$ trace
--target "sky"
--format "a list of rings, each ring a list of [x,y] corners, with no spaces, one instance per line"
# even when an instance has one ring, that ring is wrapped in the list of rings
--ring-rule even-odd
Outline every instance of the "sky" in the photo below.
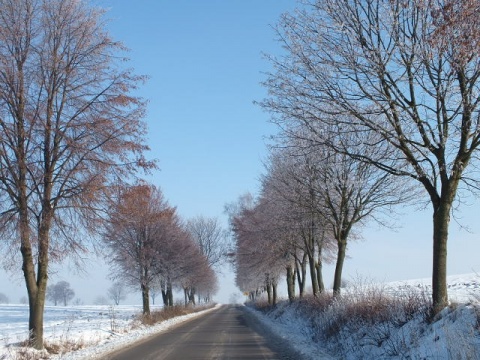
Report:
[[[147,83],[137,93],[149,101],[146,120],[149,130],[149,158],[158,159],[159,169],[146,179],[160,187],[171,205],[176,206],[179,214],[185,219],[200,215],[219,218],[227,226],[224,206],[247,192],[256,193],[267,153],[265,139],[277,130],[268,122],[269,116],[253,103],[266,97],[266,90],[260,85],[270,67],[261,53],[281,54],[282,50],[272,28],[282,13],[294,10],[296,0],[174,0],[94,0],[94,4],[106,9],[107,27],[113,38],[124,43],[130,50],[127,54],[136,73],[149,76]],[[382,228],[375,224],[367,224],[362,231],[363,239],[350,244],[344,270],[345,278],[363,277],[388,281],[427,277],[431,275],[432,227],[430,207],[421,212],[411,207],[400,209],[396,230]],[[463,230],[452,218],[449,245],[449,275],[480,271],[480,227],[476,218],[479,208],[472,198],[459,214],[462,226],[470,226],[470,232]],[[88,304],[99,296],[104,295],[111,282],[108,278],[108,266],[103,259],[92,258],[81,277],[68,267],[56,269],[50,278],[51,282],[67,279],[81,300]],[[9,275],[0,269],[0,290],[14,302],[26,293],[20,274]],[[230,269],[225,267],[217,300],[226,302],[236,290]],[[327,265],[324,274],[327,288],[333,281],[333,265]],[[138,294],[129,301],[141,301]]]

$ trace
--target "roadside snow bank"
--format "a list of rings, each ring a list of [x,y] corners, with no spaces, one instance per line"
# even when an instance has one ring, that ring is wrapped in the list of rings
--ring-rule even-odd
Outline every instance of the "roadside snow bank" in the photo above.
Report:
[[[422,279],[386,284],[357,284],[342,290],[342,297],[334,298],[328,293],[317,298],[306,297],[291,304],[286,300],[280,302],[273,308],[260,304],[256,305],[259,310],[249,310],[275,331],[281,332],[283,337],[295,346],[302,348],[306,359],[320,359],[327,358],[325,352],[336,358],[348,360],[367,359],[426,359],[447,360],[480,359],[480,290],[478,277],[474,274],[449,277],[449,296],[454,302],[432,319],[430,313],[430,294],[427,282]]]

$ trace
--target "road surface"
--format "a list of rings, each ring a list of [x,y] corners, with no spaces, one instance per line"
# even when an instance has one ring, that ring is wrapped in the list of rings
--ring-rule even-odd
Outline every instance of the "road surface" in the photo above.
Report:
[[[155,336],[129,346],[128,348],[116,351],[102,358],[102,360],[125,360],[140,359],[144,360],[153,359],[157,360],[226,359],[246,360],[251,359],[278,359],[285,360],[302,359],[299,355],[290,349],[285,339],[280,339],[266,330],[253,316],[248,314],[241,306],[222,306],[206,314],[188,321]]]

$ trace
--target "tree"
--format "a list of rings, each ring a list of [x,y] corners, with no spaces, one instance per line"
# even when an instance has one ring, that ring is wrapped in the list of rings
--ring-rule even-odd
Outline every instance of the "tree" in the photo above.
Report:
[[[126,299],[126,292],[124,284],[120,282],[114,282],[111,287],[107,290],[108,296],[112,301],[114,301],[115,305],[119,305],[121,301]]]
[[[93,305],[107,305],[109,302],[107,298],[104,296],[100,295],[96,297],[93,303],[95,304]]]
[[[74,298],[75,294],[74,290],[71,288],[69,283],[65,281],[61,281],[51,285],[47,287],[47,291],[46,298],[54,303],[56,307],[59,302],[63,302],[63,306],[68,306],[68,302]]]
[[[149,290],[157,275],[166,241],[175,230],[176,214],[176,209],[170,206],[163,196],[161,190],[152,185],[142,182],[136,185],[121,188],[111,207],[109,218],[105,226],[103,238],[105,243],[110,250],[112,261],[112,274],[114,278],[119,277],[129,286],[140,289],[142,294],[143,314],[150,314],[149,297]]]
[[[7,304],[9,303],[9,299],[8,298],[4,293],[0,293],[0,304]]]
[[[0,7],[0,188],[2,204],[1,220],[4,237],[12,240],[15,248],[20,250],[23,272],[29,300],[29,344],[38,349],[43,349],[43,316],[48,275],[49,262],[63,260],[67,254],[75,254],[87,251],[79,232],[85,230],[95,231],[95,217],[111,181],[125,178],[135,173],[137,167],[150,168],[154,165],[144,159],[146,127],[141,120],[144,114],[145,102],[129,94],[143,79],[120,67],[122,45],[112,40],[103,28],[102,11],[88,7],[86,2],[73,0],[0,0]]]
[[[327,228],[321,198],[318,193],[320,179],[316,167],[312,164],[312,158],[301,154],[294,153],[292,144],[288,144],[289,151],[273,149],[267,169],[267,173],[263,180],[263,191],[269,193],[269,199],[277,198],[277,203],[282,203],[283,222],[290,230],[291,253],[295,260],[295,270],[300,288],[300,296],[302,296],[305,284],[306,262],[308,262],[313,295],[315,296],[324,291],[324,284],[322,272],[323,261],[330,261],[334,246],[332,242],[331,229]],[[287,275],[287,281],[293,281],[291,270]],[[292,288],[292,284],[288,284],[288,288]]]
[[[222,228],[217,218],[208,218],[201,216],[199,216],[187,221],[186,228],[199,248],[201,253],[207,258],[208,262],[211,267],[219,268],[224,263],[227,250],[226,237],[226,233]]]
[[[279,245],[278,240],[283,229],[279,228],[277,221],[278,217],[275,213],[276,208],[271,206],[271,202],[266,197],[260,197],[256,202],[247,207],[240,203],[239,206],[240,211],[232,218],[232,227],[236,242],[236,281],[241,290],[251,294],[255,294],[261,289],[266,291],[268,296],[268,303],[275,305],[277,296],[277,287],[278,281],[282,273],[287,267],[289,260],[285,248]],[[243,202],[242,197],[238,201]]]
[[[459,199],[459,191],[478,189],[478,180],[475,175],[478,149],[480,145],[479,88],[480,69],[479,32],[478,4],[474,1],[446,0],[415,0],[406,2],[402,0],[323,0],[308,2],[305,8],[292,15],[283,16],[277,28],[280,39],[287,50],[287,56],[279,59],[271,58],[276,68],[265,83],[271,95],[262,105],[273,114],[273,120],[289,131],[299,126],[305,127],[323,144],[358,161],[369,163],[390,174],[415,181],[422,187],[433,210],[433,242],[432,297],[435,314],[448,304],[446,276],[447,272],[447,246],[449,223],[454,201]],[[373,132],[377,139],[369,144],[351,142],[351,135]],[[383,157],[377,152],[364,152],[366,145],[385,148]]]

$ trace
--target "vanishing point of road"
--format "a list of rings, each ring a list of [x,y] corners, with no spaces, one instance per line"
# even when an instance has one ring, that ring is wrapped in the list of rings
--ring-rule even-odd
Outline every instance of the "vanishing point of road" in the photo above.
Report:
[[[273,359],[286,360],[301,359],[300,355],[291,350],[287,343],[289,339],[281,339],[272,334],[241,306],[222,306],[178,325],[166,331],[131,345],[124,349],[118,350],[102,358],[102,360],[128,360],[137,359],[148,360],[233,359],[239,360],[260,359]]]

